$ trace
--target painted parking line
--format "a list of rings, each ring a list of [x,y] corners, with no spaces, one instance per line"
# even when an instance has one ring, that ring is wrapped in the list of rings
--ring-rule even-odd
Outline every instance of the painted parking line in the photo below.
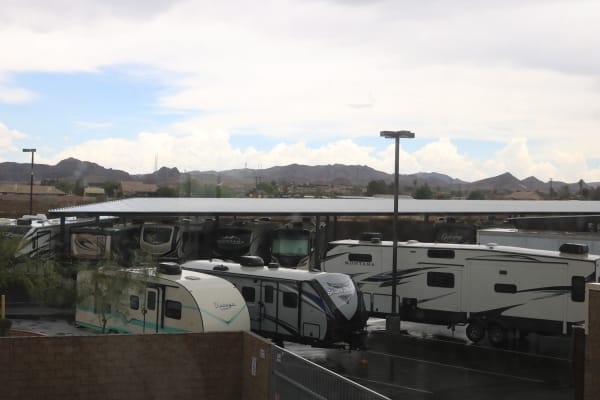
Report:
[[[421,393],[433,396],[434,392],[416,388],[394,384],[382,381],[372,380],[354,376],[346,375],[341,375],[347,378],[353,380],[357,380],[378,385],[386,386],[399,389],[403,389],[407,390]]]
[[[471,372],[495,376],[513,379],[523,381],[537,383],[544,383],[544,381],[538,379],[530,378],[507,374],[484,370],[472,368],[462,367],[450,364],[443,363],[419,359],[408,357],[401,356],[380,352],[370,351],[366,351],[366,353],[400,359],[438,366],[469,372]]]

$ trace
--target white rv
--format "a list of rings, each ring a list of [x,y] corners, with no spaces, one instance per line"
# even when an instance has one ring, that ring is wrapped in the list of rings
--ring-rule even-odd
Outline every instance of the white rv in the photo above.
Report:
[[[108,227],[93,226],[91,227],[77,227],[70,229],[70,257],[76,260],[86,260],[91,262],[100,261],[115,260],[125,267],[130,267],[135,262],[136,256],[136,252],[139,248],[140,225],[122,224]]]
[[[76,306],[75,324],[79,326],[106,332],[133,333],[167,333],[240,331],[250,330],[250,319],[246,304],[240,293],[230,282],[217,277],[192,271],[182,271],[179,265],[172,263],[159,264],[158,270],[124,270],[108,272],[101,276],[108,279],[94,278],[94,274],[102,274],[102,270],[88,270],[79,273],[77,280],[78,294],[81,299]],[[111,284],[117,285],[119,280],[127,283],[120,294],[113,296],[102,296],[99,287]]]
[[[572,325],[584,322],[585,283],[599,280],[600,257],[588,254],[584,245],[564,245],[561,252],[489,245],[445,244],[398,242],[397,272],[396,276],[397,294],[396,303],[402,319],[422,322],[448,325],[467,324],[467,335],[474,343],[482,340],[487,332],[490,342],[498,345],[504,342],[508,330],[546,334],[568,334]],[[348,240],[334,241],[322,265],[324,271],[347,273],[355,280],[363,294],[366,306],[372,315],[381,316],[391,313],[392,263],[393,243],[376,237],[369,241]]]
[[[241,257],[241,264],[212,260],[194,260],[182,264],[183,270],[192,270],[219,276],[232,282],[241,292],[249,309],[252,331],[280,342],[284,340],[326,347],[341,345],[348,345],[353,348],[362,346],[365,335],[365,327],[368,316],[363,303],[354,283],[347,274],[328,273],[286,268],[281,268],[273,264],[266,268],[261,257]]]
[[[210,257],[210,243],[209,236],[213,228],[213,220],[181,220],[173,223],[147,222],[142,225],[140,235],[140,249],[160,260],[177,262],[189,259],[204,258]]]
[[[308,269],[314,265],[314,257],[316,252],[319,252],[318,256],[323,257],[326,246],[325,235],[325,224],[321,223],[318,230],[314,223],[307,221],[292,221],[281,226],[273,230],[271,234],[271,262],[277,263],[283,267]]]
[[[477,230],[477,243],[483,244],[494,243],[500,245],[521,247],[548,250],[557,250],[565,243],[575,243],[587,245],[591,254],[600,254],[600,233],[596,232],[569,232],[542,230],[530,230],[510,228],[488,228]]]

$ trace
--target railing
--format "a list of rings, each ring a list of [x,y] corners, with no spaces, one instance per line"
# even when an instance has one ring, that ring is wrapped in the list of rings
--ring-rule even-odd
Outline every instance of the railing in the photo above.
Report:
[[[389,398],[305,359],[275,345],[271,347],[271,356],[270,400],[287,399],[310,400],[315,399],[332,400],[336,399],[351,400],[389,400]]]

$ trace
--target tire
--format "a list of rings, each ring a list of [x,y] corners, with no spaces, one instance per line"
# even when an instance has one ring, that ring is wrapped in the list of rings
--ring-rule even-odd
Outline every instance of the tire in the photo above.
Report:
[[[477,320],[470,322],[466,329],[466,335],[469,340],[474,343],[479,343],[485,336],[486,332],[485,325],[481,322]]]
[[[500,347],[504,345],[506,341],[507,337],[507,333],[505,329],[501,325],[497,324],[491,324],[488,328],[488,337],[491,344],[495,347]]]

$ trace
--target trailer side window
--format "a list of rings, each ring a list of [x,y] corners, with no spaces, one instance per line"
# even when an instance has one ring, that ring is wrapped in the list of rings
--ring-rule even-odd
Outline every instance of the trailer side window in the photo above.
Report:
[[[264,299],[265,303],[267,303],[272,304],[274,300],[274,287],[272,286],[265,286],[264,290]]]
[[[455,284],[454,279],[454,273],[436,272],[427,272],[427,286],[431,287],[454,288]]]
[[[358,262],[372,262],[372,256],[371,254],[351,253],[347,256],[349,261]]]
[[[182,304],[179,302],[168,300],[165,303],[165,316],[174,319],[181,319],[181,316]]]
[[[130,308],[133,310],[139,310],[139,306],[140,302],[139,296],[135,295],[130,295]]]
[[[513,294],[517,292],[517,286],[513,284],[499,284],[499,283],[494,285],[494,288],[495,292],[500,293],[509,293]]]
[[[255,302],[256,295],[255,294],[255,288],[251,287],[242,287],[241,293],[243,297],[246,302]]]
[[[455,254],[454,250],[446,249],[429,249],[427,253],[429,258],[438,258],[451,259],[455,258]]]
[[[284,292],[283,295],[283,306],[289,308],[297,308],[298,304],[298,297],[296,293],[288,292]]]
[[[577,302],[581,302],[585,301],[585,285],[586,281],[585,277],[579,276],[573,276],[571,282],[571,297],[572,301]]]

